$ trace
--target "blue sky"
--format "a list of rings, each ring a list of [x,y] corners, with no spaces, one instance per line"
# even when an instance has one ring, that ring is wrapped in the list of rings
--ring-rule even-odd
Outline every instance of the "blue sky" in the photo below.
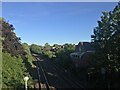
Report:
[[[55,43],[59,44],[70,43],[76,44],[81,41],[91,41],[91,37],[90,37],[93,32],[93,28],[97,26],[97,20],[100,20],[100,16],[102,15],[101,11],[108,11],[113,10],[113,8],[118,4],[114,2],[112,3],[104,2],[102,3],[98,2],[92,3],[94,2],[75,2],[77,3],[69,2],[62,2],[64,3],[56,2],[45,2],[47,3],[39,2],[35,3],[31,2],[21,2],[17,3],[13,2],[4,2],[2,5],[2,16],[8,21],[12,24],[13,24],[16,29],[15,31],[18,37],[21,37],[22,40],[20,41],[30,44],[34,43],[36,44],[43,45],[47,42],[52,45]]]

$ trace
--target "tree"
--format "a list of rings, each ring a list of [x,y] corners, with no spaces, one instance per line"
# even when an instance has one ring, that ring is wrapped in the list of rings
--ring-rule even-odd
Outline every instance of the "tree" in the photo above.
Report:
[[[26,58],[27,58],[29,63],[32,65],[33,65],[32,60],[33,62],[33,58],[30,51],[29,45],[27,43],[23,43],[22,46],[23,46],[24,50],[26,53]]]
[[[19,57],[20,58],[12,57],[11,56],[9,53],[2,53],[3,57],[2,70],[2,87],[5,88],[11,88],[9,87],[14,88],[23,88],[24,84],[23,78],[26,76],[29,76],[31,78],[25,67],[25,66],[22,62],[24,61]]]
[[[101,16],[101,20],[99,22],[98,20],[98,25],[94,30],[94,35],[92,35],[92,40],[95,44],[96,52],[95,56],[95,61],[98,62],[96,66],[97,66],[99,70],[99,72],[101,68],[105,68],[106,72],[106,73],[111,74],[114,72],[120,72],[120,51],[119,53],[120,49],[120,1],[117,6],[112,10],[114,11],[106,12],[102,12],[103,14],[103,16]]]
[[[38,45],[34,44],[33,43],[30,47],[30,51],[37,54],[41,54],[42,53],[41,49],[42,51],[42,47]]]
[[[29,48],[25,46],[27,46],[27,44],[25,44],[22,46],[23,45],[19,42],[20,38],[17,37],[15,33],[14,31],[13,33],[14,28],[13,25],[9,24],[9,23],[2,19],[1,24],[2,22],[2,31],[1,29],[2,33],[2,51],[4,51],[0,53],[3,57],[2,64],[2,84],[3,88],[7,88],[7,89],[11,88],[11,90],[13,90],[17,88],[23,88],[24,83],[23,79],[25,76],[29,76],[30,78],[29,82],[31,82],[32,79],[30,75],[30,72],[28,72],[31,70],[30,62],[28,60],[29,58],[30,60],[30,57],[28,57],[28,59],[26,59],[29,53],[29,56],[30,56]],[[25,52],[26,50],[27,54]],[[27,55],[26,58],[25,55],[26,55]],[[0,48],[1,50],[1,46]],[[27,67],[29,66],[29,68]],[[30,70],[27,70],[29,69],[30,69]]]
[[[2,39],[3,37],[2,42],[3,49],[1,50],[8,52],[12,55],[15,56],[21,55],[22,58],[24,58],[24,54],[23,56],[24,52],[24,50],[21,44],[20,40],[21,39],[17,37],[14,31],[13,33],[14,28],[15,29],[11,23],[10,25],[10,23],[5,21],[5,19],[1,19],[3,20],[0,20],[0,23],[2,23],[2,31],[1,29],[2,33],[1,31],[2,35]]]
[[[120,57],[118,54],[120,49],[120,3],[117,4],[119,5],[115,7],[113,11],[107,12],[103,12],[103,16],[101,16],[101,21],[98,21],[98,28],[97,26],[94,30],[94,34],[93,41],[96,45],[96,52],[101,54],[97,55],[102,58],[99,58],[105,60],[106,63],[107,61],[107,65],[109,63],[110,65],[110,61],[108,59],[109,56],[111,58],[113,62],[112,65],[113,63],[115,64],[110,66],[117,66],[115,65],[120,66],[116,64],[120,64],[118,60]]]
[[[45,43],[44,48],[44,50],[49,51],[52,49],[50,45],[47,43]]]
[[[58,48],[55,53],[56,57],[57,58],[54,58],[58,60],[58,64],[59,63],[66,69],[71,69],[71,68],[73,65],[72,61],[70,59],[70,53],[74,52],[75,48],[76,47],[72,44],[65,43],[67,44],[62,45],[61,48]]]

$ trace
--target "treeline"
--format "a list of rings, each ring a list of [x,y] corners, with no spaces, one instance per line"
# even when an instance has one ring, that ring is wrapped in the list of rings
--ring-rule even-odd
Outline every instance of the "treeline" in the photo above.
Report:
[[[70,62],[70,56],[69,58],[70,53],[72,53],[75,49],[75,45],[73,44],[67,44],[67,43],[63,45],[53,44],[55,45],[51,46],[47,43],[43,46],[37,45],[35,44],[29,45],[26,43],[22,43],[20,42],[21,38],[16,36],[15,31],[14,33],[15,27],[14,29],[13,25],[6,21],[5,20],[4,18],[1,18],[0,21],[2,25],[2,29],[0,30],[2,33],[2,37],[0,39],[2,42],[2,55],[3,59],[2,66],[2,88],[8,88],[12,90],[18,88],[24,88],[24,83],[23,79],[25,76],[29,76],[30,79],[28,83],[29,87],[31,87],[30,85],[32,82],[32,76],[34,73],[32,72],[33,68],[31,67],[34,67],[32,61],[33,61],[33,57],[32,57],[31,53],[34,53],[39,55],[43,57],[42,58],[50,60],[57,61],[57,63],[60,63],[64,68],[69,69],[69,67],[71,67],[72,62]]]
[[[14,31],[15,29],[12,24],[11,24],[4,19],[5,18],[0,18],[0,23],[2,26],[1,30],[0,31],[1,35],[0,40],[2,43],[2,58],[3,56],[2,61],[2,88],[7,88],[13,90],[17,88],[24,88],[24,83],[23,79],[26,75],[27,76],[31,79],[29,79],[29,84],[28,84],[30,88],[30,83],[32,82],[32,78],[30,72],[31,67],[32,69],[32,57],[30,53],[29,46],[25,44],[21,45],[23,44],[19,41],[21,40],[20,37],[17,37]]]
[[[70,69],[71,65],[73,65],[71,60],[70,59],[70,53],[74,52],[75,50],[75,44],[68,44],[68,43],[61,45],[55,44],[51,46],[47,43],[43,46],[37,45],[36,44],[32,44],[30,47],[30,51],[33,53],[37,54],[41,56],[41,58],[47,59],[60,64],[60,65],[66,69]]]
[[[78,68],[77,71],[74,66],[74,65],[70,59],[70,53],[74,52],[75,50],[75,45],[73,44],[66,44],[68,43],[61,45],[55,44],[51,46],[47,42],[44,46],[36,45],[37,44],[28,45],[27,43],[21,44],[20,39],[21,38],[16,37],[16,35],[14,32],[14,27],[3,19],[0,19],[2,23],[2,30],[2,35],[1,39],[3,43],[2,55],[3,53],[3,70],[2,72],[3,88],[10,87],[15,87],[15,86],[19,87],[23,87],[23,80],[24,76],[28,75],[31,79],[32,67],[32,62],[33,58],[31,54],[32,52],[41,56],[41,58],[47,59],[59,64],[60,65],[67,70],[69,70],[75,73],[81,80],[84,79],[85,83],[87,83],[93,87],[97,87],[110,88],[119,87],[120,83],[120,51],[120,5],[120,1],[117,6],[113,9],[113,11],[106,12],[102,12],[103,14],[100,21],[98,21],[98,26],[94,28],[94,33],[91,37],[92,41],[95,45],[95,54],[93,58],[90,63],[89,67],[83,68],[82,69]]]
[[[95,86],[98,87],[104,87],[108,88],[119,87],[120,83],[120,51],[120,1],[117,6],[111,11],[107,12],[108,11],[102,12],[101,20],[97,21],[98,22],[98,26],[94,28],[94,34],[92,36],[92,42],[94,42],[96,51],[95,56],[92,62],[91,69],[91,71],[89,67],[90,72],[94,73],[94,77],[95,77],[93,81],[95,82],[96,80]]]
[[[119,79],[120,73],[120,34],[120,1],[117,6],[111,11],[107,12],[108,11],[102,12],[101,20],[97,21],[98,22],[98,26],[94,28],[93,33],[95,34],[91,35],[92,42],[94,43],[95,53],[92,58],[93,59],[89,62],[89,66],[84,68],[79,68],[75,69],[74,66],[74,65],[71,61],[69,56],[72,51],[73,53],[75,49],[75,45],[69,44],[65,44],[61,46],[56,44],[55,44],[52,46],[51,46],[47,43],[46,42],[45,46],[40,46],[33,44],[31,45],[30,50],[35,53],[41,55],[58,63],[65,68],[75,73],[75,75],[79,77],[81,81],[82,81],[91,86],[87,86],[90,87],[97,87],[108,88],[112,88],[119,87],[120,83],[120,77]],[[73,69],[70,69],[71,68]]]

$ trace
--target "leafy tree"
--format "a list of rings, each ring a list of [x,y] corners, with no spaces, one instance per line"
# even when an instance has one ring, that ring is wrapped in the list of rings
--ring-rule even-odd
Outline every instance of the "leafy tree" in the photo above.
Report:
[[[26,57],[28,61],[31,65],[33,65],[32,60],[33,62],[33,58],[30,51],[29,45],[27,43],[23,43],[22,45],[26,53]]]
[[[101,16],[101,20],[99,22],[98,20],[98,25],[94,30],[94,35],[92,35],[92,40],[95,44],[96,51],[95,58],[95,62],[97,62],[95,66],[96,67],[98,68],[99,73],[102,67],[103,68],[104,68],[106,72],[106,74],[108,74],[107,78],[110,77],[109,80],[111,80],[111,79],[114,75],[113,76],[111,75],[119,72],[120,72],[120,51],[119,53],[120,49],[120,1],[117,6],[113,9],[113,11],[106,12],[102,12],[103,14],[103,16]],[[117,76],[116,78],[118,78]]]
[[[2,51],[3,51],[0,55],[2,55],[3,59],[2,64],[2,76],[3,88],[11,88],[13,89],[11,90],[15,90],[12,88],[19,88],[23,88],[23,84],[24,84],[23,78],[26,76],[29,76],[30,78],[30,83],[32,79],[29,73],[29,71],[27,67],[28,65],[29,67],[31,62],[33,62],[29,60],[33,58],[32,57],[28,57],[28,55],[31,56],[29,50],[29,48],[24,43],[23,47],[20,41],[19,40],[21,39],[16,36],[15,32],[13,32],[14,28],[13,25],[10,24],[3,19],[2,18],[1,24],[2,22],[2,39],[3,37],[2,42]],[[25,50],[26,52],[28,54],[25,54]],[[25,58],[27,57],[28,59]],[[0,65],[1,67],[1,62]]]
[[[119,59],[120,59],[119,53],[120,47],[120,3],[118,3],[118,4],[114,9],[113,11],[107,12],[103,12],[103,16],[101,16],[101,21],[98,21],[98,25],[94,30],[94,34],[93,41],[96,45],[96,52],[98,56],[98,60],[101,60],[100,63],[101,61],[101,64],[105,65],[104,67],[113,69],[117,68],[118,70],[120,67],[120,63]]]
[[[60,64],[65,68],[67,69],[71,69],[71,68],[73,65],[71,60],[70,59],[70,53],[74,52],[75,48],[75,45],[69,44],[67,44],[67,43],[63,45],[62,48],[57,49],[56,53],[55,51],[56,56],[55,60],[56,58]]]
[[[45,51],[50,51],[52,49],[50,45],[48,44],[50,43],[45,43],[44,48]]]
[[[14,28],[15,29],[11,23],[10,25],[10,23],[5,21],[5,19],[3,19],[0,21],[2,24],[2,31],[1,29],[2,33],[2,44],[3,48],[2,51],[5,51],[10,53],[11,55],[16,56],[21,55],[22,58],[25,58],[23,54],[24,54],[24,50],[21,44],[20,40],[21,39],[17,37],[14,31],[13,33]]]
[[[46,44],[43,46],[48,47],[50,46],[49,43],[44,43]]]
[[[56,48],[60,46],[58,44],[54,44],[53,47],[57,47]]]
[[[44,51],[43,53],[47,58],[52,59],[50,58],[55,57],[55,53],[51,51]]]
[[[23,88],[24,83],[23,79],[25,76],[29,76],[31,78],[26,69],[23,63],[22,64],[23,60],[19,57],[20,58],[12,57],[11,56],[9,53],[2,53],[3,57],[2,70],[2,84],[3,88]]]
[[[30,47],[30,51],[37,54],[41,54],[42,47],[38,45],[34,44],[33,43]]]

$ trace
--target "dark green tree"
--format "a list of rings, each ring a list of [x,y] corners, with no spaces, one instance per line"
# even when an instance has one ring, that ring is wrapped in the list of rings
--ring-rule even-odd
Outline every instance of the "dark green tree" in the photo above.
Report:
[[[101,21],[98,21],[98,26],[94,29],[94,33],[93,42],[95,43],[96,47],[97,59],[101,61],[99,62],[107,69],[119,69],[120,67],[120,63],[119,59],[120,57],[119,53],[120,47],[120,3],[118,3],[118,4],[114,9],[113,11],[107,12],[103,12],[103,16],[101,16]]]
[[[107,79],[109,76],[109,80],[114,81],[111,79],[114,75],[112,74],[119,73],[120,71],[120,51],[119,53],[120,49],[120,1],[117,6],[113,9],[113,11],[106,12],[102,12],[103,14],[103,16],[101,16],[101,20],[99,22],[98,20],[98,25],[95,29],[94,27],[94,35],[92,35],[92,41],[94,42],[96,50],[95,57],[95,62],[97,62],[95,66],[95,68],[96,66],[99,72],[100,72],[101,68],[104,68],[106,72],[107,75],[108,73]],[[116,76],[115,78],[117,78]]]

